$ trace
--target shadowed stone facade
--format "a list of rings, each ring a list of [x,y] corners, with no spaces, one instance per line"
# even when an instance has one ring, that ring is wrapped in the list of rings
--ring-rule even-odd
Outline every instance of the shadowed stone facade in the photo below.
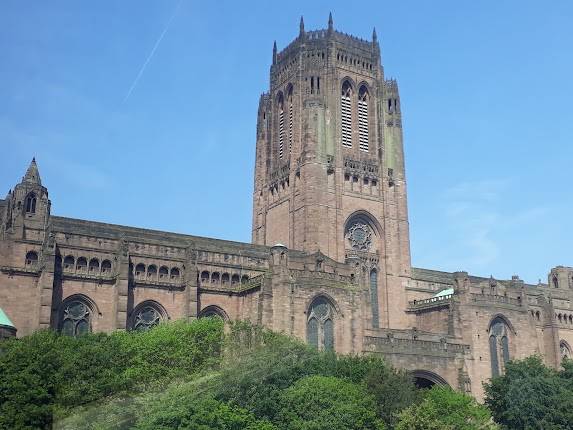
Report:
[[[327,29],[307,32],[301,19],[299,36],[280,53],[274,45],[269,91],[261,96],[258,113],[253,202],[252,244],[248,244],[51,216],[47,189],[43,185],[34,159],[23,178],[0,203],[0,305],[21,337],[48,326],[74,336],[88,331],[143,330],[167,319],[191,319],[214,314],[226,319],[244,319],[303,339],[320,348],[332,348],[341,353],[383,354],[393,365],[413,370],[420,384],[443,383],[482,398],[482,381],[502,372],[506,360],[540,353],[549,366],[558,366],[573,344],[573,268],[557,267],[550,271],[547,284],[529,285],[519,279],[499,280],[411,267],[406,184],[400,103],[397,81],[385,77],[375,31],[370,42],[335,31],[330,17]],[[0,335],[13,335],[10,326]]]

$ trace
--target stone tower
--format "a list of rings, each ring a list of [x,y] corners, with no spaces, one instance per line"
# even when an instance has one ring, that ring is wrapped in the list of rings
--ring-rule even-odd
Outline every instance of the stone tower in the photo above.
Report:
[[[406,325],[404,287],[410,274],[409,233],[400,105],[397,81],[385,79],[375,29],[370,42],[336,31],[330,15],[327,29],[306,32],[301,18],[299,36],[279,53],[275,42],[270,73],[270,91],[261,96],[258,113],[252,239],[254,243],[269,245],[281,243],[290,248],[311,253],[320,252],[336,261],[362,265],[363,281],[371,285],[371,299],[379,302],[379,315],[374,316],[380,327],[400,327]]]

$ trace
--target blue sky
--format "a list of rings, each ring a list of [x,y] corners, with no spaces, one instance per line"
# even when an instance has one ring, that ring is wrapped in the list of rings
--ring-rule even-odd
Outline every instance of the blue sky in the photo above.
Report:
[[[257,104],[260,93],[267,89],[273,39],[281,50],[298,34],[298,20],[303,13],[307,29],[325,28],[329,10],[333,13],[335,29],[369,39],[375,25],[380,40],[386,76],[397,78],[400,86],[407,162],[412,258],[416,266],[507,278],[516,273],[529,282],[545,279],[552,265],[573,265],[572,243],[573,84],[573,2],[567,0],[546,2],[517,0],[361,2],[359,8],[348,2],[260,2],[164,0],[160,1],[6,1],[0,2],[0,185],[5,193],[21,178],[32,156],[36,156],[44,184],[49,188],[53,214],[249,242],[250,238],[252,178]],[[141,75],[142,66],[154,50]]]

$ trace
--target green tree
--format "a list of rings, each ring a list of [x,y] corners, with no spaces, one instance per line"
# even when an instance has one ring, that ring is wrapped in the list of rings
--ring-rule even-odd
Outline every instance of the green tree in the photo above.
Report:
[[[280,429],[295,430],[344,430],[352,428],[359,429],[384,429],[384,424],[376,417],[376,405],[373,397],[367,393],[363,386],[336,377],[316,376],[308,376],[298,381],[292,386],[282,392],[280,400],[282,408],[278,420]]]
[[[377,407],[377,414],[385,423],[389,428],[393,428],[397,421],[397,414],[402,410],[420,401],[422,397],[422,392],[414,385],[412,376],[408,373],[404,371],[398,371],[380,363],[377,365],[371,366],[364,378],[365,384],[369,393],[373,395],[376,401]]]
[[[548,368],[539,357],[534,356],[521,360],[507,363],[504,375],[493,379],[489,383],[484,384],[486,395],[485,403],[491,409],[494,419],[506,428],[511,429],[541,429],[546,430],[571,429],[573,421],[573,366],[569,361],[564,362],[564,369],[560,371]]]
[[[399,415],[396,430],[477,430],[496,429],[497,425],[492,422],[490,413],[486,407],[477,403],[472,397],[454,391],[447,387],[435,386],[426,393],[422,402],[404,409]]]

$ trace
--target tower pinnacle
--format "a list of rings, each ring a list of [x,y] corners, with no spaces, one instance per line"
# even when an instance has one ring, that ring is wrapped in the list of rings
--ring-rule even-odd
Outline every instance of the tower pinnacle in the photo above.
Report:
[[[34,157],[31,162],[23,178],[22,182],[30,183],[35,184],[41,185],[41,181],[38,168]]]
[[[275,39],[273,46],[273,64],[276,64],[277,56],[277,48],[276,41]]]
[[[375,27],[373,28],[372,39],[373,43],[376,43],[377,41],[377,35]]]
[[[303,16],[301,16],[300,23],[300,34],[301,36],[304,35],[305,31],[304,26],[304,21]]]
[[[333,21],[332,14],[333,13],[329,12],[328,29],[330,31],[334,30],[333,29]]]

